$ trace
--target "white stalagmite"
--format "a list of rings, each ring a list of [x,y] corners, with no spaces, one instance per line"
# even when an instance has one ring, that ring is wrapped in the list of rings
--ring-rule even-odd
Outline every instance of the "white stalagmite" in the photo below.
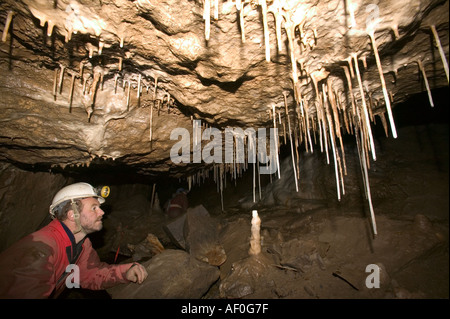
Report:
[[[434,25],[432,25],[431,28],[433,34],[439,51],[446,75],[448,83],[449,81],[449,69],[445,54],[442,47],[439,36],[436,29]]]
[[[434,104],[431,92],[428,81],[425,71],[425,70],[421,61],[419,59],[417,62],[420,70],[422,74],[427,91],[429,100],[430,102],[431,107],[434,107]]]
[[[394,138],[397,138],[397,134],[395,124],[393,118],[390,102],[382,69],[381,63],[378,52],[377,45],[375,40],[374,31],[372,30],[373,31],[369,31],[369,36],[371,40],[374,53],[377,65],[381,83],[387,111],[389,120],[390,121],[391,131]]]
[[[258,215],[257,210],[252,210],[251,232],[249,255],[258,255],[261,251],[261,244],[260,229],[261,221]]]
[[[9,28],[12,21],[12,20],[14,13],[13,11],[8,11],[8,14],[5,22],[5,26],[3,30],[2,38],[2,42],[6,42],[8,31],[9,33]]]

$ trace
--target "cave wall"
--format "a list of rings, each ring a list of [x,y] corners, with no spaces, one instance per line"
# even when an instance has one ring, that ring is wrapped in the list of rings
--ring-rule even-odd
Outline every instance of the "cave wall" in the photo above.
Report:
[[[47,172],[25,170],[10,164],[0,162],[0,251],[2,251],[21,238],[43,226],[49,222],[49,207],[53,198],[57,191],[71,180],[59,174],[54,174]]]

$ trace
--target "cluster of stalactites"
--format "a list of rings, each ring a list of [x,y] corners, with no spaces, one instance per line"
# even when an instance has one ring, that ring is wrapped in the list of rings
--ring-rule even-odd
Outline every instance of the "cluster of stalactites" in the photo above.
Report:
[[[302,83],[299,79],[298,61],[302,60],[296,55],[296,51],[294,46],[297,27],[300,35],[300,45],[309,45],[312,50],[317,43],[317,30],[313,29],[313,37],[309,40],[303,29],[308,12],[302,12],[303,8],[292,7],[284,0],[236,0],[235,4],[240,20],[242,42],[245,42],[244,5],[260,6],[263,17],[263,25],[265,44],[265,53],[266,61],[270,61],[270,54],[269,31],[267,20],[267,14],[272,13],[274,17],[278,50],[281,51],[281,31],[283,26],[286,33],[291,64],[291,78],[293,85],[294,116],[297,120],[297,126],[292,127],[286,97],[286,92],[283,92],[285,103],[285,121],[281,122],[281,112],[276,110],[274,104],[269,111],[274,127],[278,126],[276,120],[278,114],[278,124],[283,126],[285,144],[286,142],[286,121],[288,129],[295,180],[295,187],[298,192],[299,165],[298,146],[303,142],[307,151],[313,152],[312,134],[315,142],[317,132],[321,150],[325,151],[327,156],[327,163],[330,163],[329,150],[332,152],[336,175],[337,196],[340,201],[341,194],[345,194],[344,178],[346,174],[345,155],[342,139],[341,129],[345,128],[346,132],[355,135],[362,169],[366,197],[369,203],[374,233],[377,233],[371,200],[370,189],[367,171],[370,167],[369,154],[376,160],[376,154],[372,132],[371,123],[375,121],[373,99],[368,87],[363,85],[357,52],[353,52],[348,58],[343,66],[345,78],[349,91],[345,100],[335,91],[330,73],[324,68],[309,73],[301,67],[300,72],[306,72],[314,85],[315,100],[311,103],[303,98],[301,92]],[[377,45],[375,35],[378,18],[366,17],[368,22],[364,30],[358,30],[352,1],[348,0],[345,7],[349,17],[348,28],[357,33],[366,34],[372,46],[379,75],[386,111],[377,113],[381,120],[386,134],[388,136],[388,127],[385,113],[387,113],[391,134],[396,139],[397,133],[391,107],[393,96],[387,89]],[[211,4],[210,0],[204,0],[205,38],[209,41],[210,33],[210,26]],[[431,25],[430,27],[437,45],[448,81],[448,64],[435,27]],[[430,105],[434,105],[423,62],[419,60],[417,63],[422,74],[429,97]],[[213,4],[214,10],[214,18],[218,20],[218,12],[219,2],[215,0]],[[391,27],[397,39],[401,38],[396,24]],[[356,93],[352,90],[356,81],[360,100],[356,100]],[[364,68],[367,68],[365,54],[362,58]],[[369,105],[365,101],[368,94]],[[339,139],[340,151],[337,143]]]

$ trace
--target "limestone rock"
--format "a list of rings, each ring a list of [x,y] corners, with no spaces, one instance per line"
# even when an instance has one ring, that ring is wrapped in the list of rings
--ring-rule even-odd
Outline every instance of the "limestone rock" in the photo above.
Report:
[[[199,261],[192,257],[187,253],[181,250],[177,250],[167,249],[162,252],[143,264],[146,268],[148,273],[147,279],[141,284],[129,283],[120,285],[107,290],[113,299],[167,299],[188,298],[197,299],[202,297],[219,277],[219,270],[215,267]]]

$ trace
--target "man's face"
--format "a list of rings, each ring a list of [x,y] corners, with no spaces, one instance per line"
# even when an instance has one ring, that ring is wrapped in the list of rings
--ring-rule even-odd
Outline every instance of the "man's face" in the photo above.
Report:
[[[97,231],[101,230],[103,226],[102,221],[102,216],[104,215],[104,211],[100,207],[100,202],[95,198],[91,197],[89,198],[85,198],[81,200],[83,209],[80,213],[80,219],[81,225],[87,234]]]

